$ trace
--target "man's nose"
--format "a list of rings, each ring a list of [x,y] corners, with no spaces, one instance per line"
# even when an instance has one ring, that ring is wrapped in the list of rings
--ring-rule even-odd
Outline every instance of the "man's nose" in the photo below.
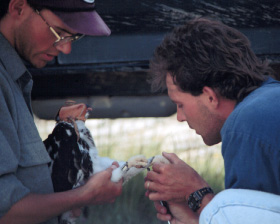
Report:
[[[70,54],[72,49],[72,44],[71,42],[67,42],[67,43],[60,45],[56,46],[57,50],[58,50],[64,54]]]
[[[185,117],[183,113],[181,112],[182,111],[177,109],[177,119],[180,123],[181,122],[185,121]]]

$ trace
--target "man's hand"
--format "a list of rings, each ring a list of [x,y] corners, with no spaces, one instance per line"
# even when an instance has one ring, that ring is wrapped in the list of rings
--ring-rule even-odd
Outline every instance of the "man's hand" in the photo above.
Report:
[[[179,202],[179,203],[183,202],[186,203],[186,198],[192,193],[197,190],[208,186],[207,182],[192,168],[183,161],[177,157],[174,153],[163,153],[163,156],[169,160],[171,164],[154,164],[151,171],[147,172],[147,176],[145,179],[145,187],[147,191],[146,195],[148,196],[150,200],[157,201]]]
[[[118,168],[118,164],[114,163],[113,162],[112,166],[103,171],[92,176],[85,185],[81,187],[82,198],[85,200],[85,204],[89,205],[90,204],[97,204],[112,203],[115,201],[116,197],[120,195],[122,192],[122,180],[117,183],[115,183],[111,181],[112,172],[117,166]]]
[[[170,202],[169,204],[169,208],[172,214],[167,214],[167,211],[165,207],[160,204],[160,202],[156,201],[155,200],[154,205],[157,211],[157,218],[162,221],[170,221],[171,223],[172,224],[198,224],[199,222],[199,216],[189,209],[186,203],[174,203]]]
[[[91,177],[85,185],[69,191],[47,194],[30,194],[25,197],[12,206],[12,207],[0,220],[0,224],[12,223],[17,224],[31,224],[40,223],[66,212],[71,210],[74,212],[73,216],[80,216],[80,210],[78,209],[87,205],[109,203],[114,202],[116,197],[120,195],[122,191],[122,181],[115,183],[111,181],[112,171],[119,165],[114,162],[110,168]]]

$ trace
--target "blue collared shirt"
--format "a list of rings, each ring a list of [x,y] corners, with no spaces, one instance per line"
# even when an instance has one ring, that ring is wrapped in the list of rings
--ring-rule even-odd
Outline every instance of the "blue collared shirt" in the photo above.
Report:
[[[261,86],[251,93],[241,102],[237,105],[226,121],[221,131],[222,141],[222,153],[224,158],[225,168],[225,188],[239,188],[256,190],[268,192],[280,195],[280,82],[270,78]]]
[[[40,137],[34,122],[31,106],[31,98],[32,80],[31,76],[27,70],[18,54],[0,32],[0,34],[0,125],[0,202],[0,217],[4,215],[14,204],[30,193],[42,194],[53,193],[53,188],[49,170],[47,164],[51,160]],[[54,219],[43,223],[48,224],[57,223],[57,219]]]

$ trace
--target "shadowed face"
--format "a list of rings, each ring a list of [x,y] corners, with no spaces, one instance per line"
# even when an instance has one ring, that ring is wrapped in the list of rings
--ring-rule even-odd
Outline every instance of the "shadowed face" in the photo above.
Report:
[[[62,37],[71,35],[76,33],[69,28],[55,15],[49,10],[44,10],[40,11],[40,16],[35,12],[33,8],[27,7],[24,12],[25,14],[14,33],[14,47],[23,58],[28,61],[34,66],[38,68],[42,68],[50,61],[61,52],[68,55],[71,51],[71,41],[65,44],[60,46],[54,46],[54,42],[58,39],[57,38],[46,23],[41,17],[41,16],[46,20],[49,25],[53,27],[56,32]]]
[[[198,135],[202,135],[201,136],[206,145],[213,145],[219,143],[221,140],[220,131],[223,125],[224,121],[218,114],[216,114],[209,110],[209,106],[205,98],[205,92],[198,96],[194,96],[189,93],[184,92],[180,90],[180,88],[176,85],[175,85],[172,77],[169,73],[166,78],[166,82],[169,96],[172,101],[177,105],[177,120],[181,122],[186,121],[191,129],[194,129]]]

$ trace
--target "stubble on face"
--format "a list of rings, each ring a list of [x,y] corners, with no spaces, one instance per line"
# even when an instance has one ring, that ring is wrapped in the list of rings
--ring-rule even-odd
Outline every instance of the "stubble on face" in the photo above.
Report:
[[[200,114],[200,124],[199,126],[201,127],[199,135],[201,135],[201,136],[203,140],[206,145],[211,146],[217,144],[221,142],[221,137],[220,132],[222,127],[224,123],[224,119],[217,114],[211,113],[209,110],[204,104],[198,103],[199,107]]]
[[[210,111],[206,105],[204,101],[200,100],[203,98],[203,93],[199,96],[194,96],[189,93],[186,93],[180,90],[178,86],[174,82],[172,77],[169,73],[166,78],[166,82],[169,96],[173,102],[175,102],[177,106],[177,114],[180,114],[178,121],[186,121],[190,127],[195,130],[197,134],[201,136],[205,144],[210,146],[219,143],[221,140],[220,131],[224,123],[224,119],[217,114]],[[181,108],[178,108],[178,104],[181,105]]]
[[[39,53],[37,53],[40,48],[38,41],[36,29],[40,29],[40,27],[34,29],[35,26],[34,19],[36,19],[32,14],[24,20],[18,27],[15,32],[15,48],[19,55],[25,60],[29,62],[35,67],[40,68],[45,66],[47,62],[45,61],[39,60],[38,55],[39,57]]]
[[[31,11],[29,16],[27,16],[25,20],[19,25],[15,31],[15,49],[23,59],[31,63],[34,67],[39,68],[45,67],[47,63],[53,59],[53,58],[59,54],[59,52],[53,45],[52,35],[48,27],[44,24],[39,16],[33,11]]]

